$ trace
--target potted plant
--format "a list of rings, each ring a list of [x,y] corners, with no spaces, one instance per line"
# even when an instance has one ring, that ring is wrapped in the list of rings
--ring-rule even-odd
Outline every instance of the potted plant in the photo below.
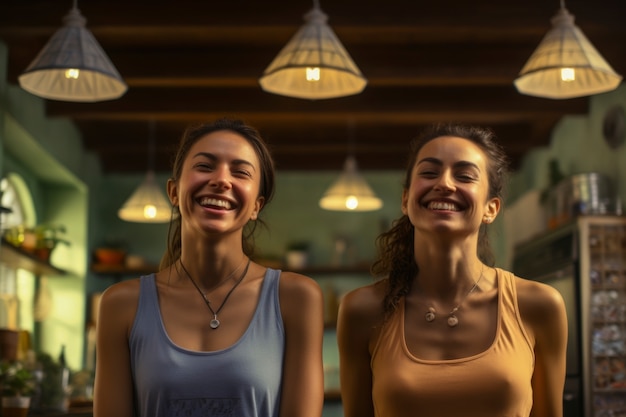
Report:
[[[35,391],[36,385],[36,380],[34,374],[29,370],[19,361],[2,361],[0,364],[0,380],[2,395],[2,417],[19,417],[27,415],[30,405],[30,398]]]
[[[285,258],[287,266],[290,268],[298,270],[302,269],[306,267],[308,263],[309,252],[310,246],[310,242],[304,241],[296,241],[288,244]]]
[[[37,244],[35,250],[35,255],[43,261],[49,261],[51,253],[57,244],[61,243],[69,246],[70,242],[60,236],[67,232],[63,225],[49,225],[43,224],[36,227],[35,231],[37,238]]]

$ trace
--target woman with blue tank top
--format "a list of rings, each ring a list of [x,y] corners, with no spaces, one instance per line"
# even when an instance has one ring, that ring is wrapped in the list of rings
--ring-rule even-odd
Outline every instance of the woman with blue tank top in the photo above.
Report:
[[[320,417],[323,404],[323,366],[322,362],[323,306],[321,290],[315,281],[303,275],[270,269],[251,261],[251,239],[263,208],[270,202],[274,191],[274,166],[270,153],[257,130],[237,120],[221,119],[213,123],[190,127],[183,136],[173,163],[173,174],[167,183],[167,192],[173,208],[168,237],[168,248],[158,272],[112,285],[104,292],[101,300],[97,333],[97,355],[94,406],[94,417],[222,417]]]

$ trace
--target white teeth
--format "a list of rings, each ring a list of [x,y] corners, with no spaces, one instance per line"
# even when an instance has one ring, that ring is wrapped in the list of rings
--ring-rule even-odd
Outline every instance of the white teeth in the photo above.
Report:
[[[202,198],[199,202],[202,206],[215,206],[220,207],[226,209],[230,209],[231,205],[229,201],[220,199],[205,197],[206,198]]]
[[[460,211],[459,210],[459,209],[455,204],[447,202],[441,202],[437,201],[429,203],[428,208],[434,210]]]

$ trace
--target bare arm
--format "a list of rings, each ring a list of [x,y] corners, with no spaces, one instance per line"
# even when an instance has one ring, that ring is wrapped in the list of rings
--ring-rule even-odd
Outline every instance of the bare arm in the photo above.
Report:
[[[322,345],[323,341],[323,297],[319,285],[313,280],[304,276],[283,271],[280,282],[280,302],[285,331],[286,344],[283,374],[280,413],[280,417],[321,417],[324,397]]]
[[[555,289],[547,285],[535,282],[518,282],[518,298],[522,317],[533,335],[535,340],[535,368],[532,380],[533,394],[533,405],[531,417],[563,417],[563,412],[562,404],[566,369],[567,329],[567,316],[564,302],[559,292]]]
[[[100,303],[97,328],[96,354],[97,352],[94,392],[94,417],[133,417],[133,389],[128,341],[128,336],[131,324],[134,318],[138,296],[138,281],[127,281],[110,287],[104,292]]]
[[[380,318],[380,298],[374,286],[368,286],[352,291],[343,297],[339,310],[337,329],[337,340],[339,349],[341,392],[342,402],[345,417],[374,417],[374,412],[372,398],[371,349],[372,338]]]

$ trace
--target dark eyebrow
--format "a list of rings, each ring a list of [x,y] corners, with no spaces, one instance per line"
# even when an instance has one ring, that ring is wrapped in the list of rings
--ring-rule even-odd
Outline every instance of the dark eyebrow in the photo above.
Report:
[[[213,161],[217,161],[219,158],[213,154],[212,153],[204,152],[199,152],[193,156],[195,158],[199,157],[203,157]],[[256,171],[254,165],[250,162],[246,160],[242,159],[236,159],[231,162],[235,165],[244,165],[249,166],[252,170]]]
[[[459,161],[452,165],[456,168],[461,168],[470,167],[474,168],[480,172],[480,168],[475,164],[471,162],[467,161]],[[443,165],[442,161],[436,158],[431,157],[427,157],[418,161],[416,165],[417,166],[423,163],[430,163],[441,166]]]

